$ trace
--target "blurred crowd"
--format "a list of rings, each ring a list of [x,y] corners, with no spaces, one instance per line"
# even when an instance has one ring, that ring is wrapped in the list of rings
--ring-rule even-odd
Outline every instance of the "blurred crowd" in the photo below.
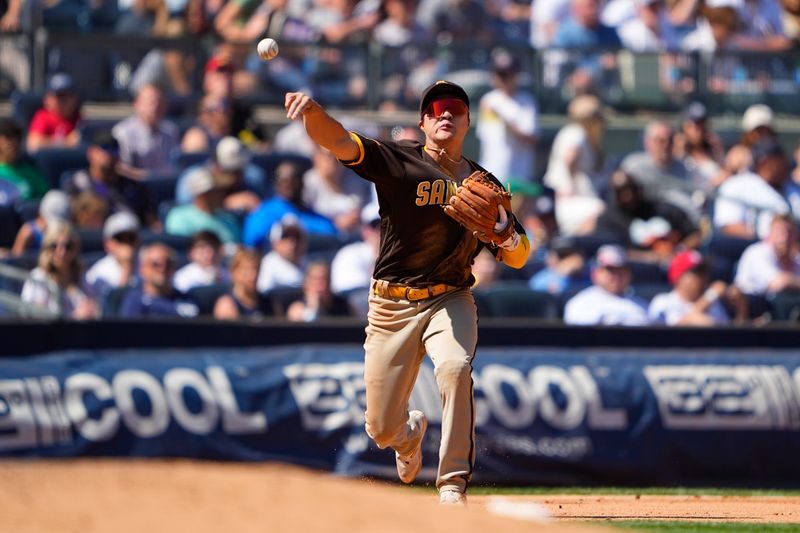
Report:
[[[297,121],[265,135],[236,96],[269,84],[280,90],[309,89],[311,71],[315,95],[335,101],[364,93],[367,79],[347,70],[355,62],[346,48],[317,48],[314,57],[290,47],[273,62],[254,61],[252,41],[268,34],[284,42],[346,43],[373,40],[402,51],[405,44],[471,42],[489,51],[499,42],[526,42],[537,48],[585,48],[596,53],[570,72],[573,91],[563,125],[551,140],[541,134],[538,102],[524,81],[524,65],[506,49],[494,48],[489,57],[490,86],[470,107],[480,153],[470,154],[506,184],[514,195],[514,210],[536,248],[524,269],[510,270],[483,253],[475,259],[476,299],[482,315],[558,319],[573,324],[643,325],[704,325],[797,319],[800,311],[800,260],[796,222],[800,212],[800,149],[790,149],[770,106],[755,103],[742,115],[738,139],[722,139],[704,103],[691,101],[674,120],[653,119],[642,128],[640,148],[624,154],[605,154],[609,108],[591,85],[598,68],[615,59],[595,52],[607,46],[643,51],[698,50],[785,50],[796,38],[794,1],[736,0],[572,0],[476,2],[460,0],[182,1],[85,2],[62,0],[44,7],[43,25],[77,25],[71,29],[171,36],[189,33],[213,37],[213,51],[196,85],[188,75],[191,58],[178,51],[150,51],[131,75],[132,113],[120,121],[85,120],[78,80],[66,72],[53,73],[29,118],[0,118],[0,240],[4,264],[31,271],[16,290],[23,305],[67,318],[169,316],[312,321],[331,316],[365,316],[369,280],[379,244],[380,222],[374,188],[310,141]],[[412,66],[421,84],[442,73],[423,56],[399,54],[385,67],[408,81]],[[345,118],[347,127],[378,139],[422,139],[414,126],[376,127]],[[411,83],[396,84],[387,75],[381,88],[385,104],[419,98]],[[171,95],[192,92],[200,87],[196,108],[176,122],[170,112]],[[21,2],[8,1],[0,24],[7,32],[23,25]]]

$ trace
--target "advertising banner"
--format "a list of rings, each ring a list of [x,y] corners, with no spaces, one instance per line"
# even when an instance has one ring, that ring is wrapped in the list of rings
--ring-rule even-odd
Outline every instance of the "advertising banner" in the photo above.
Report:
[[[675,350],[635,349],[481,348],[474,362],[477,463],[475,481],[493,483],[559,484],[610,483],[651,484],[797,484],[800,467],[800,350]],[[396,477],[392,450],[379,450],[364,432],[363,352],[360,346],[301,345],[258,349],[122,350],[62,352],[31,357],[0,359],[0,457],[76,457],[80,456],[185,457],[224,460],[289,462],[351,475]],[[410,406],[425,411],[431,424],[424,443],[423,479],[435,479],[440,434],[441,402],[430,361],[422,366]]]

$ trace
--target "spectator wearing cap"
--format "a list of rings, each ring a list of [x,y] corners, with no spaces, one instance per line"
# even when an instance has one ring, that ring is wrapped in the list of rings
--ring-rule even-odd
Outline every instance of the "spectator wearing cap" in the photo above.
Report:
[[[656,120],[648,123],[645,128],[643,138],[643,151],[630,154],[623,159],[620,166],[622,170],[636,181],[642,189],[645,199],[666,201],[682,209],[695,221],[699,220],[699,210],[691,198],[691,193],[698,187],[689,180],[689,173],[683,162],[674,158],[672,149],[674,133],[673,128],[665,121]]]
[[[140,224],[138,218],[129,212],[123,211],[111,215],[106,221],[103,227],[103,244],[106,255],[92,265],[86,273],[86,282],[94,288],[96,294],[106,294],[114,288],[127,287],[135,282],[135,270],[134,265],[140,240]]]
[[[570,299],[565,306],[564,321],[572,325],[613,325],[636,326],[647,325],[649,322],[646,302],[636,297],[627,294],[633,277],[627,261],[626,251],[618,245],[603,245],[598,250],[591,276],[593,285],[583,290]]]
[[[304,203],[304,183],[302,170],[299,165],[291,161],[284,161],[277,166],[275,173],[274,196],[263,201],[256,210],[250,213],[245,220],[243,241],[247,246],[260,248],[268,241],[268,235],[274,224],[287,214],[291,214],[298,219],[307,232],[317,234],[337,236],[338,230],[332,221],[316,212]]]
[[[222,264],[223,256],[222,243],[215,233],[205,230],[192,235],[188,253],[189,263],[177,270],[174,279],[174,287],[182,292],[187,292],[194,287],[205,286],[230,282],[230,276],[227,268]]]
[[[16,122],[8,118],[0,118],[0,205],[13,205],[16,200],[28,200],[41,198],[49,189],[49,184],[34,164],[24,158],[21,150],[22,130]]]
[[[362,289],[366,295],[374,269],[380,243],[380,218],[377,202],[371,202],[362,209],[360,214],[361,228],[361,240],[345,245],[338,250],[332,262],[331,275],[331,286],[334,293],[341,294]]]
[[[80,141],[80,135],[76,127],[81,119],[80,106],[80,100],[72,79],[67,73],[57,73],[50,79],[43,101],[43,107],[34,114],[27,132],[26,148],[28,153],[34,153],[42,148],[66,146],[70,147],[78,145]]]
[[[119,317],[130,318],[176,317],[189,318],[197,316],[199,310],[195,302],[185,295],[176,290],[173,285],[173,277],[176,266],[176,257],[175,250],[163,243],[155,242],[150,244],[142,246],[138,255],[139,274],[140,284],[127,291],[121,303],[118,313]]]
[[[211,172],[218,182],[227,184],[224,205],[225,209],[237,212],[249,213],[257,208],[268,192],[267,180],[263,168],[250,162],[252,155],[249,149],[238,139],[232,136],[226,136],[217,143],[212,156],[208,161],[189,167],[180,175],[176,188],[176,200],[178,204],[186,204],[191,202],[193,197],[188,187],[189,178],[197,169],[204,168]]]
[[[568,108],[570,122],[560,129],[554,139],[543,183],[555,191],[556,199],[556,217],[561,233],[566,235],[584,233],[592,230],[597,217],[605,207],[600,195],[605,186],[606,177],[603,172],[603,163],[604,157],[601,144],[605,130],[605,120],[600,100],[593,95],[582,95],[573,99]]]
[[[680,49],[680,38],[669,21],[664,0],[635,0],[635,16],[621,25],[618,29],[618,33],[623,46],[628,49],[638,53],[674,51]]]
[[[560,294],[584,289],[591,284],[586,267],[586,260],[581,250],[571,237],[555,237],[548,248],[544,268],[532,276],[529,281],[529,286],[532,290],[546,292],[552,294]]]
[[[723,153],[722,142],[710,126],[710,120],[705,105],[696,101],[689,104],[683,111],[680,131],[674,135],[673,150],[673,155],[675,159],[683,162],[693,183],[705,189],[718,186],[725,178],[720,178],[721,164]]]
[[[739,260],[734,280],[734,284],[746,294],[761,296],[789,291],[800,291],[800,253],[798,253],[798,236],[796,224],[791,216],[781,213],[772,219],[768,233],[762,240],[747,247]]]
[[[299,220],[291,214],[287,214],[271,228],[269,235],[272,250],[262,258],[258,279],[258,291],[265,292],[282,287],[302,287],[306,262],[306,253],[308,245],[308,240],[306,232]]]
[[[668,269],[668,280],[674,287],[671,292],[655,295],[649,307],[648,313],[652,323],[673,326],[703,326],[724,325],[730,323],[731,319],[726,308],[729,304],[735,310],[737,322],[745,321],[747,312],[746,300],[738,289],[718,279],[709,285],[709,268],[701,254],[695,250],[685,250],[676,255],[672,260]]]
[[[359,235],[361,209],[371,200],[373,185],[369,182],[362,179],[352,170],[342,165],[331,152],[315,144],[311,167],[303,176],[303,204],[333,222],[342,240],[348,240]]]
[[[724,161],[724,171],[723,179],[753,169],[754,164],[752,150],[754,145],[764,138],[778,139],[774,124],[774,114],[769,106],[762,104],[754,104],[747,108],[743,116],[741,124],[742,134],[739,141],[727,151]]]
[[[196,123],[187,129],[181,140],[181,152],[208,152],[215,148],[222,138],[232,134],[232,105],[228,98],[214,94],[206,94],[200,99]]]
[[[296,322],[313,322],[326,317],[339,317],[351,315],[351,310],[346,299],[336,295],[331,290],[331,278],[330,266],[327,262],[320,260],[310,262],[305,271],[303,282],[303,298],[290,303],[287,308],[287,319]]]
[[[785,154],[780,144],[769,136],[759,140],[752,148],[754,172],[745,171],[726,180],[719,188],[714,207],[713,225],[715,229],[727,235],[750,239],[766,236],[769,231],[770,221],[775,214],[793,214],[792,204],[800,203],[789,199],[797,197],[797,188],[789,178],[789,165]],[[799,212],[794,212],[795,217]]]
[[[138,91],[134,99],[134,114],[116,124],[112,129],[112,134],[119,142],[121,172],[129,177],[140,180],[145,179],[150,175],[159,175],[172,174],[176,169],[171,155],[179,149],[179,130],[172,122],[165,120],[166,102],[162,89],[155,85],[145,84]]]
[[[27,251],[40,249],[44,235],[48,227],[53,224],[68,221],[70,217],[70,206],[68,196],[62,191],[55,189],[47,192],[41,200],[36,218],[23,224],[17,233],[14,243],[11,250],[12,255],[21,255]]]
[[[232,257],[230,265],[230,274],[232,285],[230,292],[219,297],[215,303],[213,315],[218,320],[260,319],[274,314],[274,309],[269,298],[258,292],[257,283],[261,260],[261,256],[256,250],[241,248]]]
[[[83,266],[80,260],[80,241],[76,231],[69,223],[61,221],[48,225],[44,235],[37,265],[23,286],[21,294],[22,302],[36,306],[59,317],[79,320],[95,318],[99,315],[99,308],[91,295],[91,291],[83,280]]]
[[[222,176],[215,176],[206,167],[199,167],[187,177],[187,187],[193,199],[191,204],[175,206],[168,213],[165,224],[165,229],[167,233],[189,237],[195,233],[205,230],[215,232],[224,243],[235,243],[240,242],[240,228],[235,217],[223,209],[227,188],[231,186],[232,182],[221,182]]]
[[[105,200],[108,204],[112,213],[127,211],[136,215],[141,224],[157,230],[160,226],[150,196],[144,185],[117,172],[119,160],[119,146],[117,140],[108,132],[101,131],[93,135],[86,150],[86,155],[89,166],[85,169],[77,171],[68,178],[64,188],[73,199],[82,193],[91,193]]]
[[[476,134],[480,143],[480,165],[489,170],[505,184],[512,182],[529,182],[534,181],[536,169],[535,153],[538,136],[538,106],[532,95],[519,87],[519,67],[515,58],[508,51],[500,49],[495,51],[492,57],[491,81],[493,89],[480,98]]]

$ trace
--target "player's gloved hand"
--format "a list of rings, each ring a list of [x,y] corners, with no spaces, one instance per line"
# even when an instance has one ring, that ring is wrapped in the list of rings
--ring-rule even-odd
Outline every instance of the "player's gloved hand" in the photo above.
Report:
[[[463,181],[449,201],[449,205],[444,206],[445,213],[455,220],[483,242],[498,246],[507,246],[514,247],[514,237],[519,238],[514,228],[513,217],[510,204],[512,194],[488,178],[488,173],[481,171],[475,171]]]

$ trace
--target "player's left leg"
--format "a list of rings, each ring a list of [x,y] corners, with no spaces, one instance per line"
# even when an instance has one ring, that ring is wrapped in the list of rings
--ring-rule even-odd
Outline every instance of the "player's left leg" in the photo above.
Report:
[[[470,290],[460,290],[446,295],[433,302],[423,337],[425,347],[434,364],[436,381],[442,398],[443,408],[439,467],[436,484],[440,491],[454,490],[464,494],[472,472],[475,458],[474,409],[472,370],[471,363],[475,352],[477,340],[477,314],[473,297]]]

